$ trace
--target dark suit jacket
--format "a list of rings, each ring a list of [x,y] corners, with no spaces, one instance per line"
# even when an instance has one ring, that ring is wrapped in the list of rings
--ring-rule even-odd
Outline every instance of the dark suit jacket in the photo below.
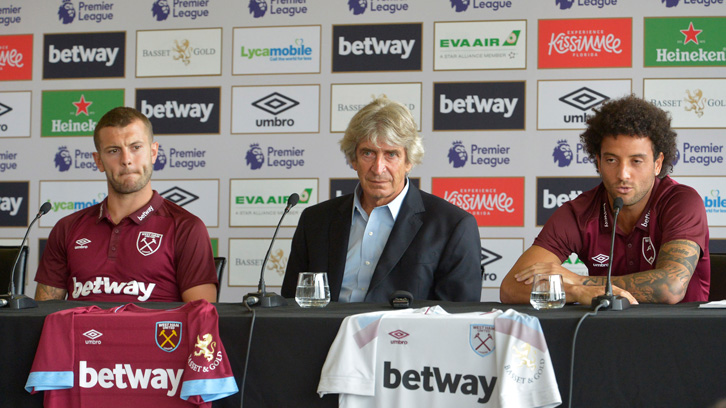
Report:
[[[417,299],[465,301],[479,301],[481,296],[481,247],[478,227],[474,216],[440,198],[424,192],[411,185],[374,272],[364,301],[371,302],[388,302],[390,295],[397,290],[407,290]],[[328,273],[332,301],[337,301],[340,293],[346,262],[354,196],[350,194],[320,203],[303,211],[294,237],[281,292],[285,298],[294,298],[298,273],[304,271],[320,271]]]

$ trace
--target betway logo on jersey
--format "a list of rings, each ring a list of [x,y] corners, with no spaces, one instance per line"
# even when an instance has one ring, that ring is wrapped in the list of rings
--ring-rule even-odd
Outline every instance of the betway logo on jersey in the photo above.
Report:
[[[136,77],[190,76],[205,75],[221,75],[221,58],[222,28],[211,28],[209,29],[171,30],[143,30],[137,31],[136,68]]]
[[[67,0],[61,0],[57,12],[58,20],[64,25],[73,23],[75,20],[79,21],[100,23],[104,21],[109,21],[114,19],[113,8],[115,4],[110,2],[104,1],[89,2],[87,1],[79,1],[76,9],[75,1]]]
[[[476,12],[497,11],[512,8],[512,4],[517,2],[517,0],[491,0],[487,1],[481,0],[439,0],[449,4],[452,9],[457,13],[468,12]]]
[[[454,141],[452,146],[448,152],[448,162],[455,168],[462,168],[468,164],[476,166],[484,166],[493,168],[498,166],[510,164],[510,151],[511,147],[499,144],[491,145],[472,144],[467,148],[462,141]]]
[[[149,299],[156,285],[155,283],[146,283],[133,280],[129,282],[118,282],[112,281],[107,277],[99,277],[92,280],[81,282],[77,281],[73,276],[73,287],[72,298],[77,299],[94,294],[120,294],[136,296],[139,301],[145,301]]]
[[[90,367],[88,361],[82,360],[79,363],[79,387],[84,388],[94,388],[98,386],[104,389],[116,388],[119,389],[153,389],[166,391],[167,396],[171,397],[176,396],[184,369],[146,368],[147,369],[134,368],[129,364],[116,364],[111,368],[97,368]]]
[[[525,81],[513,81],[511,82],[434,83],[434,130],[524,130],[525,94]]]
[[[287,203],[287,199],[291,193],[298,193],[300,197],[299,203],[292,208],[284,220],[283,226],[296,226],[300,215],[305,208],[318,203],[318,179],[231,179],[230,184],[230,226],[246,227],[251,226],[276,226]]]
[[[586,120],[595,114],[593,110],[609,99],[614,99],[631,94],[631,80],[627,79],[621,80],[596,80],[554,81],[550,80],[538,81],[538,97],[537,124],[538,130],[551,130],[584,129]]]
[[[170,16],[175,19],[183,19],[194,20],[209,17],[209,0],[193,1],[154,0],[151,9],[151,16],[157,21],[165,21]]]
[[[404,105],[410,110],[419,131],[421,131],[421,111],[422,99],[421,83],[368,83],[364,84],[331,84],[331,132],[344,132],[353,116],[363,107],[370,103],[373,98],[385,96]]]
[[[505,69],[526,69],[526,49],[527,27],[526,20],[515,20],[511,21],[434,22],[434,70]]]
[[[670,113],[672,120],[672,128],[726,128],[726,79],[722,78],[706,79],[695,79],[685,78],[683,79],[643,79],[643,92],[644,98],[664,110]]]
[[[567,202],[574,199],[582,193],[590,190],[598,185],[601,180],[597,177],[537,177],[537,203],[536,226],[543,226],[554,212],[560,207]]]
[[[263,27],[245,27],[235,28],[233,32],[233,75],[260,74],[305,73],[320,73],[320,57],[321,26]]]
[[[645,18],[644,22],[645,36],[645,51],[644,66],[649,67],[672,66],[726,66],[726,17],[720,17],[689,17],[667,18]]]
[[[632,67],[632,18],[604,18],[597,19],[545,20],[539,20],[538,33],[538,68],[565,68]]]
[[[483,227],[490,226],[524,226],[524,177],[478,178],[441,178],[433,177],[432,182],[432,193],[465,210],[475,217],[479,226]]]
[[[45,34],[44,39],[44,50],[43,79],[80,78],[125,77],[125,54],[126,32],[107,32],[101,33]]]
[[[0,181],[0,227],[23,227],[28,225],[28,216],[29,212],[28,208],[29,188],[29,182],[14,182]]]
[[[149,118],[157,135],[168,134],[219,134],[220,128],[220,87],[211,88],[136,89],[136,108]]]
[[[124,89],[106,89],[100,90],[45,91],[42,94],[41,137],[64,136],[88,136],[92,135],[97,122],[107,112],[113,108],[124,105]]]
[[[25,80],[32,80],[33,42],[33,34],[27,35],[0,35],[0,81]]]
[[[299,85],[297,86],[245,86],[232,88],[232,133],[319,133],[320,85]]]
[[[31,91],[18,91],[16,92],[0,92],[0,138],[5,137],[30,137],[31,95]]]
[[[348,25],[333,25],[333,72],[402,71],[420,71],[422,55],[422,23],[408,23],[404,24]]]
[[[80,149],[73,149],[73,155],[67,146],[59,146],[58,150],[55,154],[54,159],[54,165],[59,172],[68,172],[71,168],[76,169],[86,169],[94,172],[98,170],[97,166],[93,157],[93,151],[84,151]]]
[[[439,367],[424,366],[422,371],[398,369],[392,366],[391,361],[384,361],[384,366],[382,382],[384,388],[393,389],[402,387],[411,391],[419,391],[472,395],[479,404],[486,404],[492,396],[497,382],[497,377],[488,377],[481,375],[442,372]]]

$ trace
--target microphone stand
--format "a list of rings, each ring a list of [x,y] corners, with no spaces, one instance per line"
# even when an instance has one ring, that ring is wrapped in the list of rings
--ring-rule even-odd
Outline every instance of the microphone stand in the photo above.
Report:
[[[609,263],[605,290],[605,294],[596,297],[592,299],[591,306],[593,310],[602,304],[601,310],[624,310],[631,306],[628,298],[613,295],[611,279],[612,266],[614,262],[613,258],[618,215],[624,204],[621,197],[616,197],[613,204],[613,208],[614,212]]]
[[[285,298],[273,292],[267,292],[264,280],[264,271],[278,232],[285,215],[289,212],[291,208],[295,206],[299,200],[299,195],[293,192],[287,200],[287,204],[275,230],[270,245],[263,261],[257,292],[249,293],[243,297],[243,302],[249,306],[253,306],[259,304],[265,308],[269,308],[281,306],[286,306],[287,302]]]
[[[50,210],[51,206],[50,202],[45,202],[41,207],[38,213],[28,227],[19,247],[18,254],[15,259],[14,263],[11,270],[10,281],[7,294],[0,295],[0,299],[7,301],[7,307],[14,310],[33,308],[38,307],[37,301],[23,294],[17,294],[14,279],[16,267],[23,252],[23,248],[29,234],[31,228],[35,222]]]

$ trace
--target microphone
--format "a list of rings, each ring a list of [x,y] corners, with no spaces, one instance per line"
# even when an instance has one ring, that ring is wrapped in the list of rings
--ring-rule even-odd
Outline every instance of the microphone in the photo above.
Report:
[[[613,295],[611,279],[612,267],[614,261],[613,257],[617,224],[617,217],[624,204],[621,197],[615,197],[613,204],[613,212],[614,210],[613,225],[608,272],[605,289],[605,294],[594,298],[592,300],[591,306],[593,310],[602,303],[603,305],[602,310],[622,310],[627,309],[630,305],[629,300],[625,297]]]
[[[1,298],[7,302],[8,308],[17,310],[20,309],[33,308],[38,307],[37,301],[25,295],[20,295],[16,293],[15,281],[14,280],[15,271],[22,253],[24,245],[27,239],[30,230],[34,223],[44,215],[50,211],[51,207],[51,203],[47,201],[42,204],[37,214],[28,227],[19,247],[18,254],[15,259],[11,272],[9,285],[8,289],[8,293],[4,295],[0,295]]]
[[[287,301],[283,297],[275,293],[268,293],[266,290],[266,286],[264,280],[264,271],[278,232],[285,215],[299,202],[299,196],[297,193],[293,193],[288,198],[286,206],[275,230],[270,245],[263,261],[260,275],[260,279],[257,292],[249,293],[243,297],[243,302],[249,306],[253,306],[258,304],[266,308],[270,307],[287,306]]]
[[[404,308],[410,308],[413,301],[413,296],[410,292],[403,290],[395,290],[389,297],[389,304],[395,309]]]

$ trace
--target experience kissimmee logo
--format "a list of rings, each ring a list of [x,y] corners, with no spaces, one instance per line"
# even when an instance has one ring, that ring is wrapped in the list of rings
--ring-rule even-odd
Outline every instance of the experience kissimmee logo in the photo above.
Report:
[[[497,226],[524,226],[524,177],[439,178],[435,177],[432,180],[432,193],[461,208],[473,215],[477,220],[478,226],[482,227]]]
[[[33,34],[27,35],[4,35],[0,36],[0,81],[24,80],[28,80],[32,79],[33,45]]]
[[[603,18],[601,19],[574,19],[552,20],[539,20],[538,31],[538,68],[599,68],[632,67],[632,18]]]

